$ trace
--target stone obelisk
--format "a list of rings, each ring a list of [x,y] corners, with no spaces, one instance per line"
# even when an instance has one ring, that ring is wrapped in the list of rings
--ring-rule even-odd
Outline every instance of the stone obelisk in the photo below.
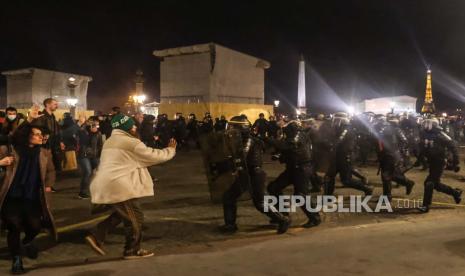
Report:
[[[305,77],[305,63],[303,55],[302,54],[299,63],[298,84],[298,94],[297,109],[297,113],[300,114],[305,114],[307,113],[306,104],[306,98]]]

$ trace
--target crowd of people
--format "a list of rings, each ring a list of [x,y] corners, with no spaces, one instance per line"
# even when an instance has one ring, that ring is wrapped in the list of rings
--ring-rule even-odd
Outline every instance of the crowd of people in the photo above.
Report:
[[[0,117],[0,175],[2,182],[0,189],[0,200],[2,228],[8,230],[7,241],[12,260],[12,273],[23,273],[22,255],[37,259],[38,252],[33,240],[43,228],[49,229],[52,237],[57,238],[53,216],[51,212],[48,193],[57,192],[55,185],[56,175],[75,164],[81,176],[78,199],[91,199],[96,211],[111,211],[111,215],[95,227],[84,239],[99,254],[106,254],[103,246],[106,234],[122,222],[126,230],[124,257],[128,259],[152,256],[153,252],[141,248],[143,213],[137,198],[153,196],[153,179],[146,168],[173,159],[177,149],[189,150],[200,147],[200,137],[211,135],[223,135],[229,131],[240,133],[242,147],[238,156],[227,160],[230,164],[209,164],[218,174],[224,169],[232,169],[237,177],[223,195],[224,225],[219,228],[224,233],[236,233],[237,201],[243,192],[249,191],[256,209],[269,217],[272,224],[276,224],[278,234],[286,233],[291,223],[290,215],[274,209],[265,210],[264,194],[279,196],[291,184],[295,195],[307,196],[313,193],[333,194],[335,190],[335,178],[339,174],[343,186],[360,190],[366,195],[373,194],[373,188],[363,174],[354,167],[355,162],[365,166],[372,155],[376,155],[383,186],[382,194],[392,201],[392,181],[404,186],[406,194],[410,194],[415,183],[405,175],[412,167],[419,166],[429,171],[424,183],[424,197],[420,211],[428,212],[432,201],[433,189],[451,195],[457,204],[461,201],[462,190],[450,187],[442,182],[441,177],[444,169],[460,171],[457,145],[464,140],[464,124],[461,116],[439,117],[432,115],[363,113],[355,116],[340,112],[328,116],[300,117],[291,118],[270,116],[267,120],[263,114],[252,124],[245,115],[233,116],[229,121],[223,116],[213,119],[208,111],[201,120],[197,120],[195,114],[190,114],[186,120],[181,113],[177,113],[174,120],[169,120],[166,114],[156,116],[138,113],[131,117],[122,114],[118,107],[112,108],[111,114],[76,118],[67,113],[58,121],[54,114],[59,105],[55,99],[44,99],[44,110],[34,105],[25,117],[13,107],[8,107]],[[272,153],[272,158],[284,164],[284,171],[267,186],[262,154],[268,150]],[[308,220],[302,227],[314,227],[321,223],[320,214],[302,208]],[[319,176],[317,172],[324,172],[324,177]],[[26,234],[21,241],[21,231]]]

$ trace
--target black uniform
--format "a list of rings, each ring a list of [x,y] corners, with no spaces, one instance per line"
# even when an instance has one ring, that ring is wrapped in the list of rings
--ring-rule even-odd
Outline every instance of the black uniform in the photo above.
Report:
[[[189,117],[188,122],[186,127],[187,133],[186,141],[188,144],[191,140],[197,146],[195,147],[199,147],[198,142],[198,122],[194,114],[191,114]]]
[[[310,195],[310,191],[312,187],[311,179],[312,181],[314,174],[311,155],[311,142],[307,133],[293,123],[291,123],[283,129],[286,136],[284,140],[275,142],[274,144],[276,148],[280,153],[280,161],[286,164],[286,169],[272,182],[268,185],[268,191],[271,195],[278,196],[282,195],[282,191],[288,186],[292,184],[294,187],[294,195],[305,196]],[[321,221],[319,213],[311,212],[305,208],[306,204],[301,208],[309,220],[303,227],[308,227],[317,226]],[[312,201],[311,204],[314,208],[316,204]]]
[[[419,143],[420,139],[419,125],[416,121],[415,117],[409,115],[408,117],[400,122],[400,127],[407,139],[408,147],[410,155],[416,156],[415,166],[423,165],[423,167],[426,167],[425,161],[420,155]]]
[[[360,180],[352,178],[353,171],[352,162],[352,154],[355,147],[355,136],[353,131],[348,123],[338,123],[333,125],[327,139],[330,143],[330,163],[324,179],[324,193],[331,196],[334,192],[335,186],[335,178],[339,172],[341,181],[344,186],[364,191],[366,195],[372,194],[372,189]]]
[[[203,119],[201,123],[200,124],[199,129],[199,133],[202,134],[207,134],[213,131],[214,127],[213,128],[213,123],[212,119],[210,115],[206,115]]]
[[[185,146],[186,142],[187,131],[187,127],[185,119],[182,115],[179,115],[173,123],[174,124],[173,131],[173,136],[176,140],[179,148],[183,148]]]
[[[441,177],[445,166],[446,150],[447,149],[453,154],[453,165],[456,171],[460,170],[458,166],[459,162],[459,159],[457,147],[453,140],[438,127],[434,127],[429,130],[425,130],[422,134],[421,139],[421,149],[427,159],[429,166],[429,173],[424,184],[425,185],[422,211],[427,212],[432,202],[433,190],[434,189],[440,192],[453,196],[456,203],[460,203],[462,191],[441,183]]]
[[[222,116],[219,120],[217,120],[214,126],[215,131],[224,131],[226,128],[228,122],[225,118],[225,117]]]
[[[261,117],[255,121],[253,125],[253,127],[256,131],[258,137],[263,138],[265,138],[268,130],[268,122],[263,116],[259,116]]]
[[[396,183],[406,187],[406,195],[410,194],[414,185],[414,182],[408,179],[404,174],[403,157],[401,150],[407,147],[408,141],[401,129],[393,123],[387,122],[380,122],[375,127],[376,133],[378,140],[378,146],[377,150],[380,169],[381,173],[381,178],[383,185],[383,195],[387,196],[391,201],[392,197],[391,191],[392,189],[392,181],[396,182]]]
[[[277,139],[278,135],[279,127],[276,120],[273,119],[273,120],[270,119],[268,123],[268,129],[267,131],[268,137],[275,139]]]
[[[169,141],[172,137],[172,130],[170,122],[167,117],[166,114],[163,114],[158,116],[158,118],[155,129],[155,136],[159,137],[158,138],[156,142],[156,147],[159,148],[163,148],[167,146],[169,142]]]
[[[235,164],[237,176],[238,176],[229,189],[224,193],[223,198],[224,222],[223,231],[228,232],[235,232],[237,229],[236,223],[237,209],[237,201],[243,192],[249,190],[255,207],[258,211],[268,216],[270,219],[279,223],[278,234],[286,232],[290,224],[290,220],[275,209],[271,208],[265,213],[264,201],[266,174],[262,169],[263,159],[262,159],[264,144],[261,140],[250,135],[250,125],[242,130],[243,154],[243,158],[246,164]],[[235,119],[243,119],[242,115],[237,118]],[[232,121],[236,118],[233,116]],[[237,160],[235,156],[233,159]]]

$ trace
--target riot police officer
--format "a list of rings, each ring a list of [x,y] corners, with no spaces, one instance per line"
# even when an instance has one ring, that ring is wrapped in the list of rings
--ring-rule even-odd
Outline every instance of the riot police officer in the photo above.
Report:
[[[452,196],[457,204],[460,203],[461,199],[462,190],[453,188],[440,182],[445,165],[446,149],[450,150],[453,156],[453,165],[456,172],[460,169],[458,165],[459,163],[458,149],[454,141],[439,127],[439,123],[437,119],[425,119],[422,124],[423,131],[421,137],[421,143],[420,147],[426,158],[429,165],[429,173],[424,183],[424,192],[423,205],[419,210],[423,212],[428,212],[429,208],[432,203],[433,189]]]
[[[377,150],[382,183],[383,185],[383,195],[387,196],[390,201],[392,198],[391,189],[392,191],[392,180],[398,184],[406,187],[406,195],[410,194],[415,183],[404,175],[404,165],[402,150],[405,150],[408,145],[408,141],[405,135],[399,126],[396,118],[392,116],[389,116],[387,121],[385,116],[380,118],[375,126],[376,135],[378,144]]]
[[[283,128],[285,139],[278,141],[273,141],[273,145],[280,154],[279,159],[286,166],[284,171],[272,182],[268,185],[268,191],[271,195],[278,196],[282,195],[282,191],[291,184],[294,186],[294,195],[303,196],[307,200],[307,196],[310,195],[310,190],[312,185],[311,181],[314,175],[311,152],[311,142],[307,133],[301,129],[300,122],[294,120],[287,123]],[[321,222],[320,216],[318,212],[311,212],[305,208],[306,202],[302,208],[309,221],[302,226],[307,228],[319,225]],[[313,201],[309,204],[313,207],[317,205]]]
[[[350,126],[349,116],[343,112],[337,112],[334,116],[331,122],[331,126],[327,140],[331,144],[329,145],[330,151],[330,163],[324,179],[324,193],[331,196],[334,192],[335,186],[335,177],[339,173],[341,181],[344,186],[363,191],[367,195],[372,195],[372,188],[361,181],[352,177],[353,170],[352,163],[352,154],[355,147],[355,136]]]
[[[246,117],[241,115],[232,117],[228,124],[228,128],[240,130],[242,139],[243,151],[243,158],[245,162],[237,163],[236,157],[233,158],[236,169],[237,176],[235,181],[227,191],[223,194],[223,205],[225,225],[220,228],[224,233],[233,233],[237,231],[236,219],[237,213],[237,201],[243,192],[249,189],[255,208],[266,215],[272,220],[278,222],[278,228],[277,233],[282,234],[286,232],[290,224],[290,220],[285,216],[280,213],[274,208],[270,208],[265,212],[264,200],[266,175],[262,168],[262,157],[264,146],[263,141],[251,135],[251,126]]]

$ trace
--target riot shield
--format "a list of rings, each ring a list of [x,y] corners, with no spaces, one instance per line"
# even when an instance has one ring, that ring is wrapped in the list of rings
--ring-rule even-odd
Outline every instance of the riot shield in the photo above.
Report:
[[[240,132],[235,130],[229,130],[224,132],[211,132],[206,134],[200,135],[199,140],[206,174],[208,182],[211,200],[214,203],[221,203],[224,192],[228,190],[235,181],[240,181],[240,183],[248,182],[248,175],[244,158],[243,147]]]

